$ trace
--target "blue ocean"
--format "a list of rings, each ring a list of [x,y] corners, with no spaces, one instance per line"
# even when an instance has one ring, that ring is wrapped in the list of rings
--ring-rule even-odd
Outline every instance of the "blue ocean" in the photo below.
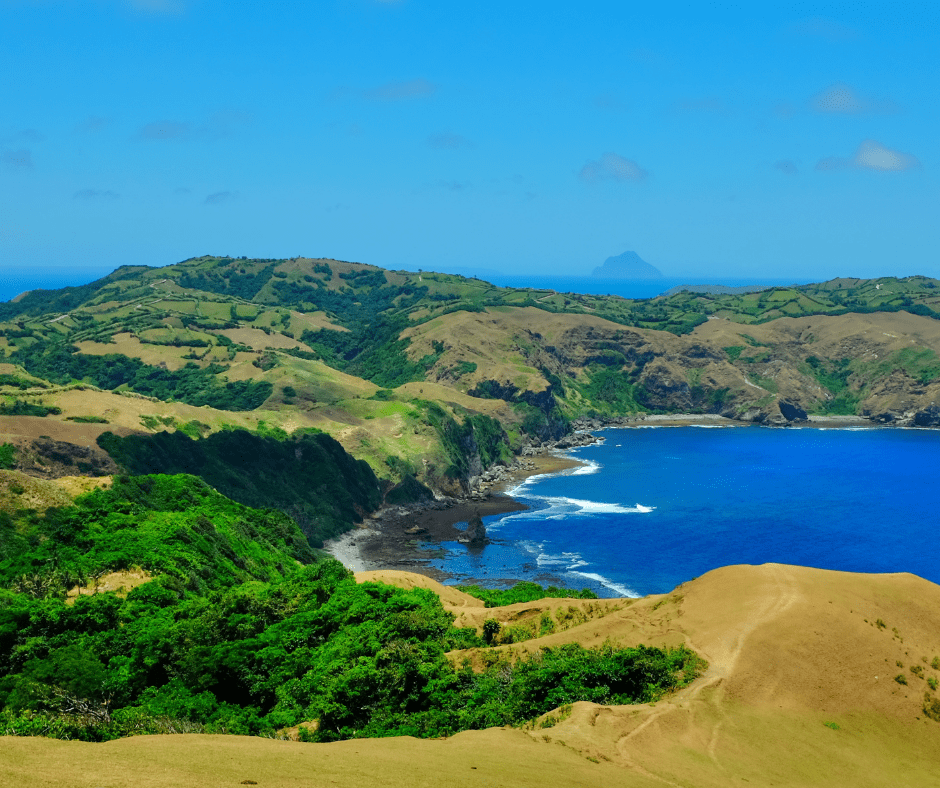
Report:
[[[680,583],[723,565],[775,562],[857,572],[910,572],[940,584],[940,513],[937,490],[940,461],[940,431],[877,429],[643,427],[602,431],[603,443],[569,452],[584,464],[561,474],[531,477],[510,493],[531,508],[527,511],[484,518],[491,544],[472,550],[458,543],[444,543],[442,556],[428,562],[451,576],[450,583],[474,581],[497,588],[518,579],[592,590],[602,596],[637,596],[667,592]]]

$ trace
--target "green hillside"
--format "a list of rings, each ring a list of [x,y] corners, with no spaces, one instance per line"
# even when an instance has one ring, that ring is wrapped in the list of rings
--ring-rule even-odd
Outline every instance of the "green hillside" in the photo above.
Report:
[[[934,387],[939,375],[939,282],[923,277],[869,280],[848,279],[742,294],[679,293],[639,300],[490,285],[482,280],[429,272],[388,271],[373,266],[326,259],[254,259],[204,256],[161,268],[126,266],[87,286],[31,292],[0,307],[0,413],[84,422],[111,419],[130,432],[181,431],[196,440],[235,428],[280,439],[299,430],[327,432],[390,484],[414,476],[440,489],[465,490],[492,463],[505,462],[524,447],[562,438],[576,419],[679,413],[709,413],[749,421],[784,423],[795,413],[855,415],[882,421],[928,425],[940,419]],[[43,446],[23,447],[38,458]],[[162,403],[147,411],[142,402]]]
[[[494,652],[488,669],[476,673],[467,665],[454,665],[446,653],[456,648],[486,648],[490,642],[471,628],[456,628],[435,593],[421,589],[407,591],[378,583],[359,584],[334,560],[316,562],[297,526],[282,513],[254,510],[228,500],[194,477],[154,475],[117,479],[111,489],[99,490],[39,517],[33,510],[0,510],[0,722],[6,735],[38,735],[97,741],[147,733],[206,732],[273,736],[283,728],[311,722],[301,735],[318,742],[367,736],[442,736],[462,730],[522,723],[577,699],[603,703],[649,703],[695,679],[701,661],[687,648],[584,648],[576,644],[544,650],[514,663]],[[67,592],[108,572],[144,572],[145,581],[128,590]]]

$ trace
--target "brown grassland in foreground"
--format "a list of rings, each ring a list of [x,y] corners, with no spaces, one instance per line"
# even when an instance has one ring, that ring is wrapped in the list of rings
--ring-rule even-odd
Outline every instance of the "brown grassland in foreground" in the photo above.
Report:
[[[940,652],[940,587],[909,574],[865,575],[770,564],[719,568],[666,594],[635,600],[544,600],[494,609],[420,575],[385,571],[361,573],[356,578],[432,588],[458,617],[458,624],[478,624],[491,616],[508,623],[563,609],[571,625],[545,638],[498,648],[518,651],[567,642],[668,645],[688,644],[710,663],[706,673],[687,688],[654,705],[604,707],[584,702],[545,717],[527,728],[464,732],[443,741],[400,738],[312,744],[256,738],[192,735],[138,737],[100,744],[6,737],[0,740],[0,786],[141,788],[256,785],[263,786],[689,786],[932,786],[940,773],[940,724],[922,714],[928,678],[940,676],[928,663]],[[480,661],[480,653],[454,655]]]

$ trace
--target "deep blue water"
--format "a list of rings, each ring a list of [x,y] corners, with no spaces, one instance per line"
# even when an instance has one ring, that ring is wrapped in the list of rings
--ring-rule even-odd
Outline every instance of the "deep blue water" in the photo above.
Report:
[[[492,543],[475,551],[457,543],[445,543],[444,557],[429,562],[462,583],[472,578],[493,586],[519,579],[592,589],[602,596],[641,595],[666,592],[683,582],[722,565],[776,562],[858,572],[910,572],[940,583],[940,514],[937,471],[940,466],[940,431],[683,427],[607,430],[605,443],[571,452],[588,465],[563,475],[532,477],[512,494],[532,507],[529,511],[484,518]]]

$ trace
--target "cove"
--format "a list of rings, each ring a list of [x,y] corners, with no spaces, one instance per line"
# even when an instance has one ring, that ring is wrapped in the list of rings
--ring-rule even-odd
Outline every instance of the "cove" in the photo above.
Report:
[[[496,587],[514,579],[591,589],[603,596],[632,596],[667,592],[682,582],[722,565],[775,562],[854,572],[909,572],[940,583],[938,484],[940,431],[888,429],[642,427],[602,431],[603,443],[569,452],[584,465],[562,474],[532,477],[509,493],[530,507],[529,511],[484,518],[491,543],[476,551],[451,542],[428,564],[451,575],[451,583],[476,581]]]

